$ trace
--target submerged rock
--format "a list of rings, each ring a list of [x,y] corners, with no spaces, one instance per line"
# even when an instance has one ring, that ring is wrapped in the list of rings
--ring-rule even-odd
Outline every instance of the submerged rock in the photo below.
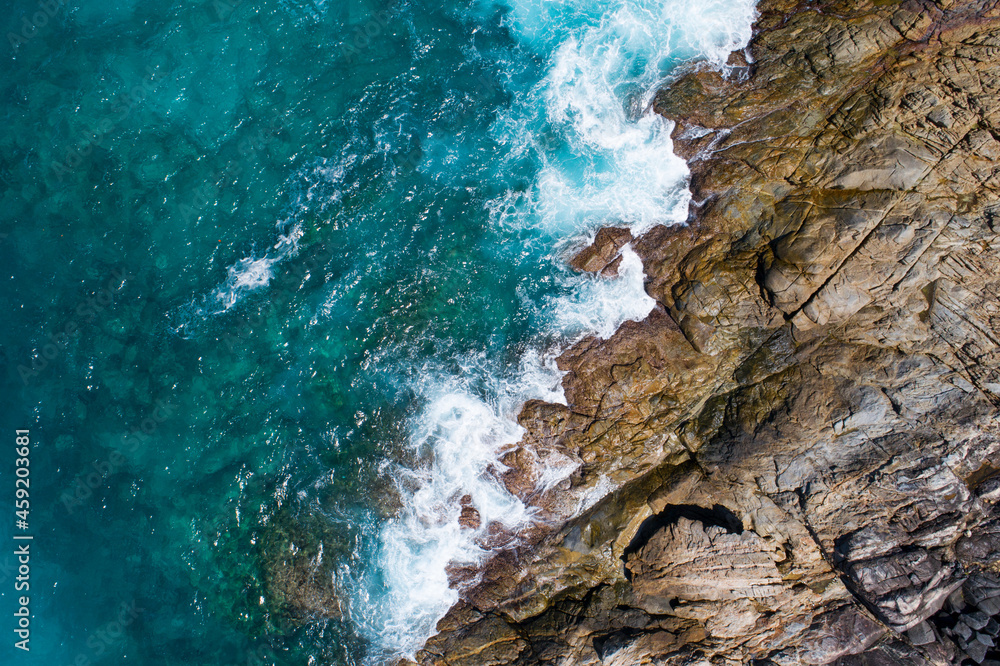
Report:
[[[954,664],[999,662],[1000,611],[1000,341],[1000,7],[978,0],[875,2],[761,0],[754,40],[722,73],[695,67],[656,96],[654,110],[675,121],[674,148],[689,161],[694,205],[690,227],[656,228],[635,239],[620,230],[606,230],[572,262],[578,270],[608,271],[627,241],[643,260],[648,293],[660,304],[645,321],[627,323],[609,340],[584,339],[559,359],[568,406],[529,402],[520,416],[526,435],[504,460],[506,486],[539,513],[538,528],[510,542],[468,587],[416,660],[422,664],[768,664]],[[564,470],[555,483],[544,482],[553,468]]]
[[[278,622],[296,624],[321,620],[335,620],[342,618],[341,591],[334,563],[350,548],[345,535],[337,532],[336,527],[317,517],[297,518],[282,510],[273,519],[266,530],[261,546],[261,559],[269,606]]]
[[[478,529],[481,524],[481,519],[479,511],[472,505],[472,499],[471,495],[465,495],[460,499],[461,511],[458,521],[462,527],[472,529]]]

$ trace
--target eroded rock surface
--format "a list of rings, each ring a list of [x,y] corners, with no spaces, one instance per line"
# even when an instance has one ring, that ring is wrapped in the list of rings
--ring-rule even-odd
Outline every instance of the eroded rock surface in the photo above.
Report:
[[[993,1],[805,2],[762,0],[754,41],[728,71],[691,70],[656,97],[655,110],[676,121],[675,148],[691,165],[694,206],[689,227],[655,229],[630,242],[645,264],[648,292],[660,304],[645,322],[627,323],[610,340],[584,340],[560,358],[568,406],[529,402],[519,418],[528,433],[504,461],[503,482],[545,518],[538,528],[492,560],[418,656],[420,664],[484,666],[490,664],[956,664],[994,661],[1000,595],[993,593],[1000,557],[1000,87],[1000,10]],[[578,259],[583,270],[605,271],[621,248],[609,241]],[[539,484],[545,469],[573,470],[559,484]]]
[[[618,275],[618,269],[622,260],[620,252],[625,245],[632,240],[632,234],[628,228],[605,227],[598,231],[594,241],[589,245],[578,252],[569,262],[572,267],[580,271],[598,273],[606,277],[614,277]]]
[[[670,608],[672,601],[715,601],[771,597],[780,589],[781,580],[773,552],[759,536],[749,531],[733,533],[718,525],[706,525],[700,521],[681,517],[676,523],[660,528],[640,550],[626,557],[626,568],[641,607],[652,612]]]

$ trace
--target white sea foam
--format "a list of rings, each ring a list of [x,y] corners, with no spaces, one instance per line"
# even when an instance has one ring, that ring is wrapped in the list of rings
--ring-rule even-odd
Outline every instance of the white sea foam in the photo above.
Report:
[[[268,287],[274,276],[274,267],[298,254],[300,240],[304,234],[304,227],[299,220],[310,211],[320,213],[339,204],[343,196],[343,181],[350,166],[354,163],[356,156],[347,152],[340,159],[317,159],[293,175],[291,186],[292,197],[287,207],[287,214],[276,223],[278,234],[275,243],[261,255],[254,253],[237,261],[228,267],[225,281],[207,295],[201,295],[178,312],[180,322],[174,329],[181,333],[206,318],[221,314],[231,309],[250,294]]]
[[[549,59],[548,74],[530,90],[512,90],[516,105],[498,118],[491,130],[498,144],[510,150],[504,166],[513,169],[530,156],[539,164],[538,178],[527,191],[508,192],[489,204],[493,223],[504,229],[540,228],[551,242],[577,241],[608,224],[629,226],[637,235],[657,224],[683,224],[689,203],[687,165],[673,154],[670,134],[674,125],[651,111],[652,95],[669,74],[669,63],[700,57],[720,67],[730,52],[747,44],[755,9],[752,0],[637,0],[582,4],[568,0],[513,0],[509,23],[526,47]],[[404,508],[381,531],[378,560],[383,588],[375,594],[365,586],[356,618],[383,651],[372,658],[379,662],[387,655],[412,655],[435,630],[436,622],[458,598],[459,591],[449,586],[447,566],[481,563],[488,553],[481,540],[492,524],[514,533],[532,520],[532,512],[498,482],[499,458],[522,437],[515,418],[521,404],[531,398],[566,403],[553,349],[545,353],[530,349],[510,377],[485,376],[479,385],[491,387],[492,398],[470,388],[469,376],[425,376],[421,390],[428,404],[414,422],[409,442],[420,461],[413,469],[396,469]],[[563,294],[540,306],[553,335],[567,342],[592,333],[607,339],[624,321],[645,319],[656,303],[644,291],[642,261],[626,246],[616,280],[566,272],[559,279]],[[552,489],[573,473],[579,461],[550,451],[538,459],[539,488]],[[469,495],[483,522],[477,530],[460,528],[461,497]],[[580,512],[599,500],[612,486],[604,479],[580,503]]]
[[[245,257],[228,268],[226,281],[212,292],[204,306],[200,307],[199,315],[219,314],[228,310],[250,293],[268,286],[273,276],[273,266],[298,252],[298,242],[303,233],[302,226],[296,223],[286,233],[280,234],[277,242],[263,257]]]
[[[512,384],[509,379],[504,381],[504,392],[508,395],[517,395],[521,402],[531,399],[535,399],[557,404],[567,405],[566,398],[562,384],[562,379],[565,373],[558,368],[556,362],[556,350],[550,350],[547,354],[534,349],[529,349],[521,356],[519,370]]]
[[[623,249],[618,278],[612,280],[587,274],[581,275],[570,275],[562,279],[569,293],[553,300],[551,307],[555,327],[567,338],[573,339],[590,333],[605,339],[610,337],[623,322],[630,320],[639,321],[647,317],[655,306],[655,300],[648,295],[644,288],[644,276],[642,262],[627,244]]]
[[[465,381],[433,374],[423,382],[428,403],[413,424],[409,445],[420,463],[412,468],[396,466],[391,471],[405,500],[401,511],[382,528],[377,559],[384,590],[373,605],[366,591],[366,602],[356,606],[352,616],[391,654],[411,654],[434,632],[437,621],[458,599],[458,591],[449,585],[447,565],[462,567],[481,564],[492,546],[484,541],[491,532],[516,533],[532,522],[530,510],[502,486],[495,475],[504,469],[498,458],[521,438],[522,430],[513,417],[510,400],[491,404],[478,395]],[[479,512],[481,523],[477,530],[459,526],[462,498]],[[372,663],[379,663],[386,654],[375,654]]]
[[[586,3],[572,0],[500,0],[496,4],[509,5],[512,26],[525,45],[545,54],[551,53],[571,35],[602,30],[617,23],[629,28],[618,32],[624,37],[631,53],[644,57],[652,71],[656,72],[663,67],[662,59],[681,60],[702,59],[720,67],[732,51],[743,47],[750,41],[752,24],[756,14],[756,3],[752,0],[594,0]],[[616,71],[616,76],[636,78],[648,72],[645,68]],[[624,22],[617,15],[620,11],[634,18]],[[652,55],[660,56],[660,60],[651,59]]]
[[[512,148],[511,160],[520,160],[528,153],[535,153],[542,165],[533,193],[524,199],[532,204],[506,213],[504,222],[511,224],[511,213],[521,225],[537,225],[559,236],[578,234],[609,224],[629,226],[636,235],[658,224],[680,224],[686,220],[690,196],[687,186],[688,169],[684,161],[673,154],[671,135],[674,124],[651,110],[652,97],[670,75],[668,64],[699,58],[721,67],[731,51],[747,44],[755,11],[751,0],[710,0],[706,2],[650,0],[634,0],[623,5],[599,2],[584,6],[568,2],[515,2],[513,8],[514,28],[537,47],[539,42],[552,49],[548,73],[523,101],[498,121],[493,131]],[[559,24],[569,13],[583,24],[568,28]]]
[[[515,535],[533,521],[533,512],[503,486],[497,475],[506,469],[499,459],[520,440],[524,430],[515,420],[520,407],[528,398],[567,404],[561,381],[564,373],[555,365],[555,351],[528,350],[522,355],[516,371],[510,376],[500,376],[472,358],[459,376],[425,371],[419,390],[428,403],[413,422],[408,442],[418,463],[412,467],[397,466],[391,470],[404,501],[400,513],[382,528],[377,560],[383,591],[372,594],[370,583],[362,586],[352,618],[386,651],[372,655],[372,663],[379,663],[388,655],[412,655],[435,630],[437,622],[458,599],[461,586],[450,586],[448,568],[479,566],[495,548],[512,546],[514,541],[486,542],[487,535],[499,533]],[[590,333],[609,337],[625,318],[644,319],[655,303],[643,290],[642,263],[626,245],[618,279],[610,280],[585,276],[569,276],[575,296],[554,302],[556,327],[567,337]],[[539,490],[549,490],[568,478],[579,466],[579,461],[556,451],[536,459]],[[459,523],[463,497],[478,511],[481,523],[477,529],[462,528]],[[494,395],[488,400],[470,386],[474,382],[491,387]]]
[[[626,64],[619,54],[620,45],[609,51],[608,39],[602,32],[567,41],[556,51],[552,69],[543,83],[543,95],[546,120],[561,134],[566,146],[565,150],[547,160],[537,181],[539,214],[543,226],[566,232],[579,231],[601,224],[628,225],[637,235],[657,224],[675,224],[685,221],[689,197],[686,185],[688,170],[685,162],[673,154],[670,136],[674,124],[647,109],[637,118],[629,107],[635,100],[624,99],[611,72]]]

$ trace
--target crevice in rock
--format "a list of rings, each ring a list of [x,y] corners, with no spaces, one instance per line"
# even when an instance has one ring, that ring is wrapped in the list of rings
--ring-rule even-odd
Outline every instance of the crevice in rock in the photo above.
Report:
[[[609,634],[595,637],[593,641],[593,647],[599,658],[603,661],[608,657],[614,654],[630,644],[639,636],[644,632],[636,629],[626,628]]]
[[[621,557],[623,561],[630,555],[636,553],[646,545],[652,536],[665,527],[675,524],[682,518],[700,522],[706,526],[715,526],[720,527],[733,534],[743,534],[743,522],[730,509],[718,504],[710,508],[694,505],[673,505],[645,520],[640,526],[629,545],[624,551]],[[626,576],[630,579],[630,574],[626,571]]]

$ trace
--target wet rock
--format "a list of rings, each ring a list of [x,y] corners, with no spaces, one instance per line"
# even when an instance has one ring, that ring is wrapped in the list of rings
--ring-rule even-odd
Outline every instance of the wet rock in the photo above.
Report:
[[[461,564],[451,563],[446,566],[446,573],[450,589],[464,589],[480,581],[482,577],[480,567],[472,564]]]
[[[478,529],[481,524],[481,517],[479,512],[472,504],[472,499],[471,495],[465,495],[460,499],[461,511],[458,521],[462,527],[470,529]]]
[[[996,473],[1000,466],[1000,107],[1000,9],[982,0],[809,3],[761,0],[753,42],[722,72],[693,67],[656,96],[653,109],[676,123],[673,146],[690,164],[693,205],[689,227],[655,228],[635,239],[621,230],[605,231],[572,262],[578,270],[611,272],[626,241],[643,261],[647,291],[659,304],[644,322],[628,322],[609,340],[583,339],[559,358],[568,405],[526,404],[519,420],[526,435],[504,458],[503,482],[542,517],[535,531],[509,539],[417,659],[422,664],[463,663],[601,665],[614,664],[953,664],[997,660],[991,642],[1000,610],[1000,525]],[[740,517],[736,526],[713,509],[717,505]]]
[[[956,553],[959,561],[971,568],[982,566],[988,566],[1000,563],[1000,516],[982,525],[980,529],[963,537],[956,547]]]
[[[799,658],[803,664],[829,664],[847,656],[861,653],[885,635],[885,629],[855,605],[852,604],[841,608],[826,612],[816,619],[802,640]]]
[[[990,574],[984,573],[978,573],[969,577],[968,581],[964,584],[964,596],[968,603],[978,606],[987,600],[1000,597],[1000,579]],[[988,613],[992,615],[996,613]]]
[[[889,626],[901,632],[919,623],[937,611],[955,588],[961,584],[953,567],[943,565],[936,557],[923,550],[899,552],[875,558],[845,563],[844,569],[855,585],[856,590]]]
[[[1000,599],[994,598],[986,599],[977,604],[979,609],[994,616],[1000,615]]]
[[[899,640],[893,640],[878,645],[869,650],[857,655],[843,658],[835,662],[839,666],[899,666],[903,664],[910,666],[931,666],[932,662],[926,658],[919,648],[911,646]]]
[[[964,648],[965,652],[971,659],[980,664],[985,660],[988,650],[988,646],[978,641],[970,641]]]
[[[624,245],[632,240],[632,235],[629,229],[625,228],[606,227],[599,230],[593,242],[574,256],[569,262],[572,267],[579,271],[597,273],[609,277],[617,276],[621,258],[620,252]]]
[[[990,620],[990,617],[981,611],[972,611],[974,612],[967,613],[962,616],[962,621],[974,630],[980,630],[984,628]]]
[[[952,614],[960,614],[967,606],[962,589],[963,588],[958,588],[950,595],[946,601],[946,611]]]

